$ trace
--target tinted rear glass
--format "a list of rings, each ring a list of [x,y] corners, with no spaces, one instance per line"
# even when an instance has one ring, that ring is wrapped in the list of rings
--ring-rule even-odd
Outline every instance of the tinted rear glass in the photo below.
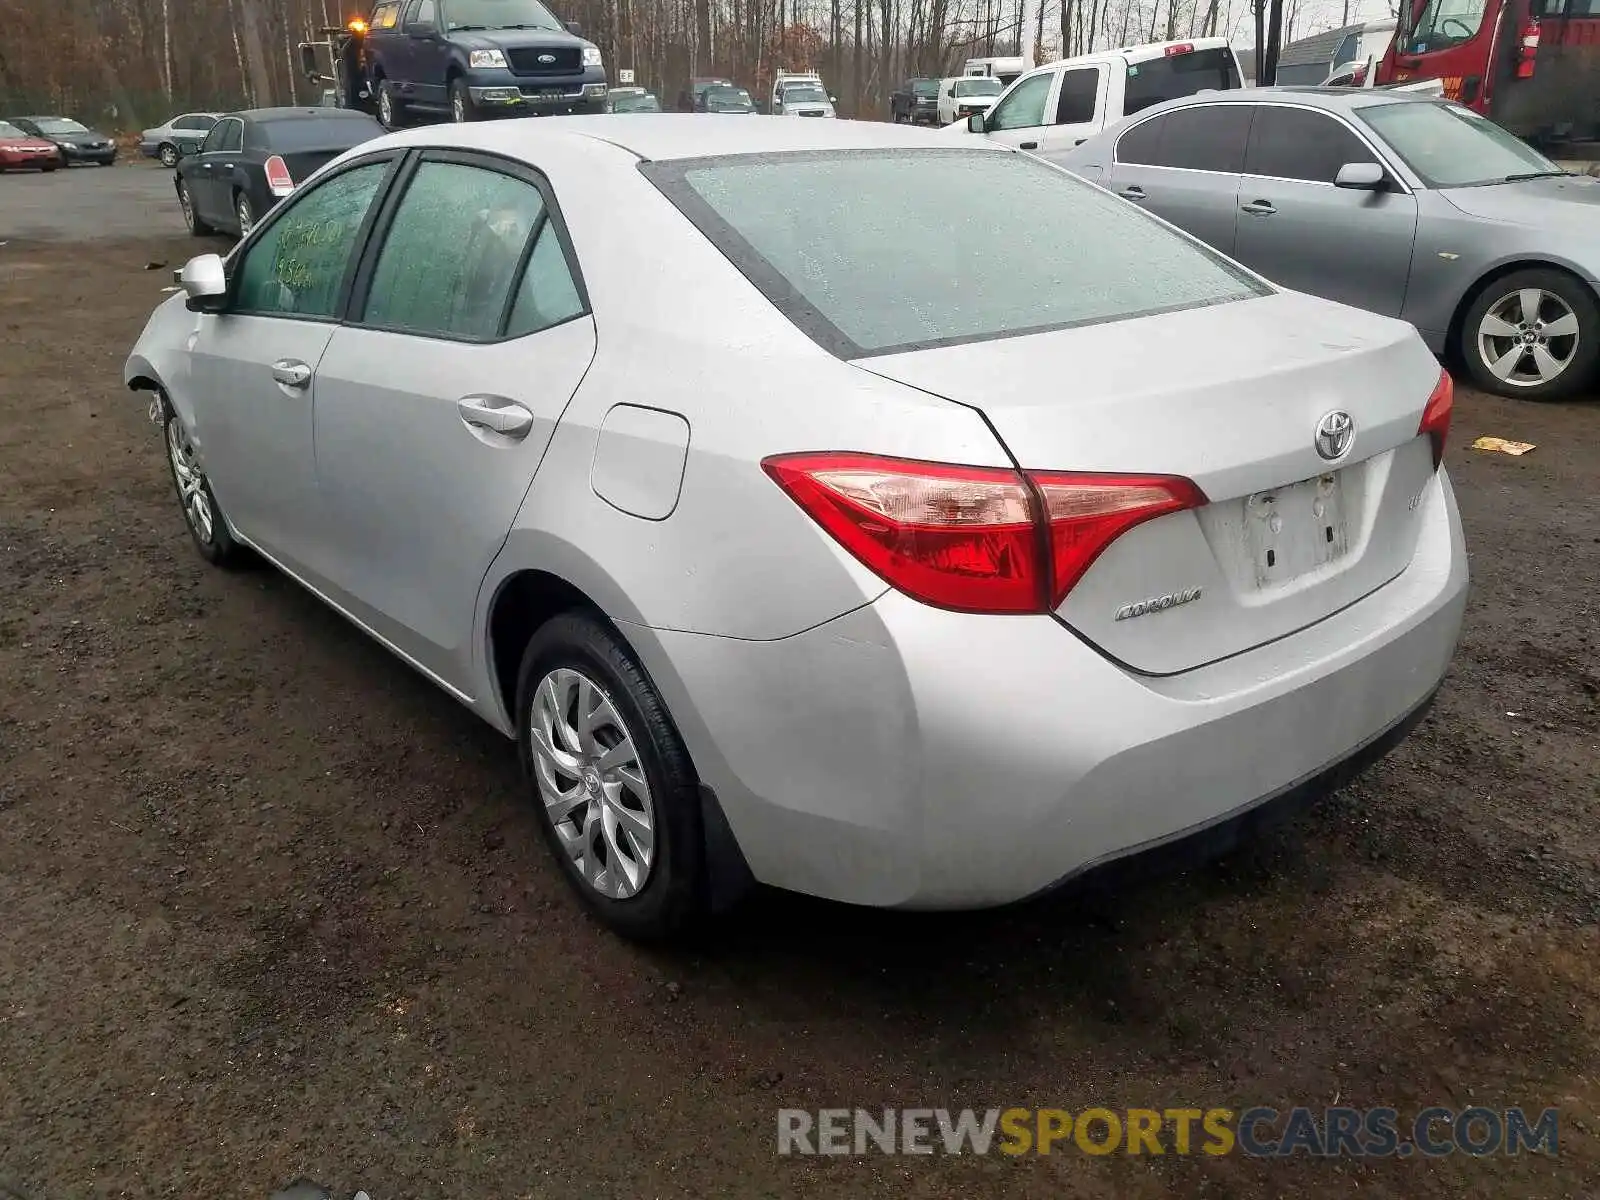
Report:
[[[253,127],[252,143],[277,152],[291,152],[348,148],[380,135],[384,131],[373,119],[362,114],[351,114],[342,116],[284,119],[256,123]]]
[[[643,171],[779,309],[830,352],[848,357],[1011,336],[1264,295],[1263,289],[1218,256],[1172,232],[1128,203],[1029,156],[963,148],[775,154],[642,164]]]
[[[1235,89],[1241,86],[1237,66],[1231,51],[1219,47],[1127,64],[1125,114],[1131,114],[1165,101],[1194,94],[1205,89]]]

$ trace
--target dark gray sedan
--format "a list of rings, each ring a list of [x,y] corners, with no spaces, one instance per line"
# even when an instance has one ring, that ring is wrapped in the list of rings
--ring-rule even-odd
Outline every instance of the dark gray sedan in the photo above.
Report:
[[[1600,347],[1600,179],[1573,175],[1487,119],[1449,101],[1376,90],[1269,88],[1192,96],[1143,111],[1073,149],[1047,157],[1175,224],[1283,286],[1409,320],[1434,352],[1458,355],[1477,385],[1501,395],[1539,400],[1566,397],[1594,383]]]

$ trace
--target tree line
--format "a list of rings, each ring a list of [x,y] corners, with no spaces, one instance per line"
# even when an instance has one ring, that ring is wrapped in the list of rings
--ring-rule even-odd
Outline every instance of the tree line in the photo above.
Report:
[[[884,117],[889,95],[906,76],[958,74],[966,57],[1026,53],[1036,62],[1145,41],[1218,34],[1248,41],[1254,28],[1258,57],[1274,56],[1287,19],[1291,30],[1312,1],[1285,0],[546,0],[561,18],[575,21],[602,50],[614,81],[617,69],[630,69],[670,107],[691,75],[724,75],[760,93],[777,69],[821,71],[844,116]],[[175,112],[318,102],[321,93],[301,74],[297,45],[370,10],[372,0],[0,0],[0,112],[59,112],[121,131],[156,124]],[[1271,64],[1258,61],[1257,79],[1271,80]]]

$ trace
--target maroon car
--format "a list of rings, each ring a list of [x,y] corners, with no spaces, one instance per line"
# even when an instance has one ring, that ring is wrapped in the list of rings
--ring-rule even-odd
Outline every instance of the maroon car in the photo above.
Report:
[[[29,134],[9,122],[0,121],[0,172],[20,168],[37,168],[47,172],[54,171],[62,162],[60,150],[52,142]]]

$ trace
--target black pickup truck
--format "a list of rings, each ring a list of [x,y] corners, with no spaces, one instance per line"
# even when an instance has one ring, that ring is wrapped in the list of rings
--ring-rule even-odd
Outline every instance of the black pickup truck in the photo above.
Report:
[[[378,0],[368,22],[351,24],[359,45],[352,48],[361,85],[353,90],[376,105],[378,117],[387,128],[399,127],[414,113],[435,113],[461,123],[501,115],[604,112],[607,82],[600,49],[580,37],[577,24],[559,21],[539,0]],[[335,46],[336,57],[345,59],[344,46]]]
[[[937,105],[939,79],[918,77],[908,80],[897,90],[891,94],[891,109],[892,119],[895,123],[938,124]]]

